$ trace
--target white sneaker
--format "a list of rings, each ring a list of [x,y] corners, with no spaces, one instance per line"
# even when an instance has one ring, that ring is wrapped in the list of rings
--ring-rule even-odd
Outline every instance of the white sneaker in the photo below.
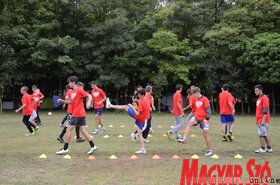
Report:
[[[147,153],[145,149],[146,148],[142,148],[134,153],[139,154],[146,154]]]
[[[106,100],[106,108],[109,109],[110,109],[111,102],[110,101],[108,97]]]
[[[70,151],[68,149],[64,150],[63,147],[60,151],[56,152],[57,155],[61,155],[66,154]]]
[[[150,143],[150,140],[146,139],[144,139],[145,144],[146,143]]]
[[[93,152],[97,150],[97,147],[95,146],[91,148],[90,148],[88,152],[86,153],[89,155],[93,153]]]
[[[101,129],[101,133],[105,133],[106,132],[106,128],[104,127],[102,128]]]
[[[266,150],[265,150],[261,148],[257,149],[259,150],[255,150],[255,153],[266,153]]]
[[[134,143],[135,143],[136,138],[136,134],[135,133],[131,133],[131,138]]]
[[[266,148],[266,152],[271,153],[272,153],[272,148],[268,149],[269,148]]]
[[[207,150],[207,152],[203,155],[205,156],[209,156],[213,155],[213,151],[211,150]]]
[[[98,134],[98,129],[96,129],[92,132],[91,133],[95,135]]]

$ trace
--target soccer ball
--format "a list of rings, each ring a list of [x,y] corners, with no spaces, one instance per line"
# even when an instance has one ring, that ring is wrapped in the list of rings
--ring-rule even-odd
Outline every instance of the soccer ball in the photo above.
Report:
[[[52,114],[52,112],[48,112],[48,116],[51,116]]]

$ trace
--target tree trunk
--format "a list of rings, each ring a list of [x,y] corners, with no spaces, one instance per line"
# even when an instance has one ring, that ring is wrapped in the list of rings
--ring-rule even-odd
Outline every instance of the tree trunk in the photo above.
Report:
[[[212,112],[215,112],[214,101],[213,95],[211,95],[211,102]]]
[[[4,112],[3,111],[3,107],[2,98],[2,92],[0,92],[0,113]]]
[[[119,105],[119,88],[117,88],[116,91],[116,104]]]
[[[276,113],[276,107],[275,94],[275,87],[273,87],[272,90],[272,103],[273,109],[272,114],[275,115]]]
[[[158,98],[158,112],[160,113],[161,112],[160,109],[161,100],[162,99]]]
[[[244,115],[244,106],[243,101],[241,101],[241,105],[242,115]]]

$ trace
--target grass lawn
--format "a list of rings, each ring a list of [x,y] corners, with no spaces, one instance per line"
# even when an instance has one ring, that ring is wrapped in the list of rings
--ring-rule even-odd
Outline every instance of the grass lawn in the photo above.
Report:
[[[67,160],[55,154],[62,146],[56,139],[61,130],[59,123],[66,113],[62,112],[53,112],[53,116],[48,116],[46,112],[41,112],[41,118],[44,124],[39,130],[36,136],[25,136],[27,130],[21,121],[22,116],[11,112],[0,114],[0,184],[50,184],[55,185],[64,184],[83,185],[87,184],[98,185],[178,185],[180,181],[182,162],[184,158],[189,158],[194,154],[200,155],[199,164],[242,164],[244,177],[247,178],[246,164],[249,159],[256,159],[256,163],[261,164],[268,160],[272,174],[272,178],[280,178],[280,168],[279,155],[280,137],[279,133],[280,127],[280,117],[272,117],[271,121],[270,132],[272,140],[273,152],[270,154],[258,155],[254,153],[255,149],[259,148],[259,141],[256,133],[255,116],[236,116],[237,125],[234,131],[235,141],[231,143],[226,143],[221,141],[219,117],[213,116],[210,124],[210,134],[214,152],[221,158],[219,159],[213,159],[209,157],[204,157],[203,152],[206,148],[200,129],[192,129],[190,134],[194,134],[198,137],[193,138],[189,138],[187,144],[183,145],[162,136],[170,127],[173,123],[173,117],[168,114],[153,114],[153,127],[155,131],[150,139],[151,143],[146,143],[147,155],[138,155],[138,160],[130,160],[130,156],[141,147],[138,142],[133,143],[130,138],[130,133],[135,130],[132,118],[125,114],[119,113],[107,112],[103,114],[103,121],[107,127],[107,133],[110,138],[103,138],[104,135],[99,135],[93,137],[98,149],[94,155],[97,160],[88,160],[86,153],[88,149],[88,142],[76,143],[73,138],[70,144],[70,150],[69,154],[72,158]],[[93,130],[94,117],[93,112],[88,112],[87,121],[89,131]],[[234,156],[239,153],[245,158],[242,159],[234,159]],[[156,154],[160,156],[161,160],[153,160],[152,156]],[[170,158],[175,154],[179,155],[181,159],[175,160]],[[118,160],[109,160],[110,155],[118,156]],[[46,154],[48,159],[39,159],[40,154]],[[117,138],[120,134],[124,136],[123,138]],[[111,124],[113,128],[107,126]],[[120,125],[125,125],[124,129]],[[162,128],[157,127],[162,124]]]

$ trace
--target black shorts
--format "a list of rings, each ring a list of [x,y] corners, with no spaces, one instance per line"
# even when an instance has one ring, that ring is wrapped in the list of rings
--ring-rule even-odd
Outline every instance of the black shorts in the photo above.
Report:
[[[103,111],[103,108],[97,108],[99,109],[94,109],[96,115],[97,115],[101,116]]]
[[[68,124],[72,126],[85,126],[86,125],[86,121],[85,117],[76,117],[72,116]]]
[[[31,115],[24,115],[22,121],[24,123],[28,123],[29,120]]]

